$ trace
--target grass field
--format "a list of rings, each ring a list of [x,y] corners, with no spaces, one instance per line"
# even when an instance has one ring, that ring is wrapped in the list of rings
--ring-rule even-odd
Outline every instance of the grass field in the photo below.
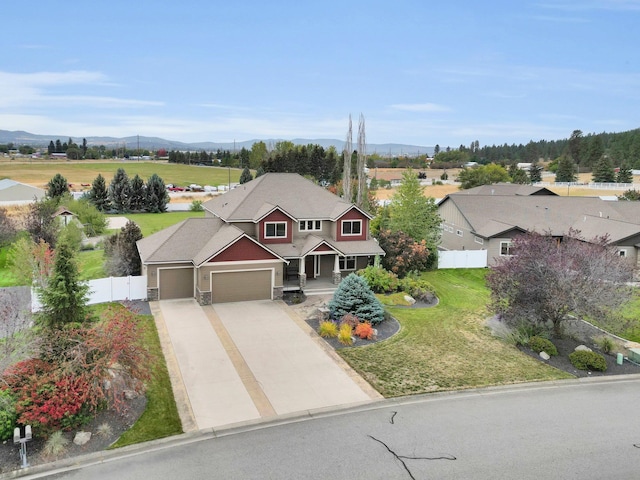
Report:
[[[140,228],[144,237],[146,237],[163,229],[189,218],[197,218],[204,217],[204,212],[192,212],[170,212],[159,214],[125,214],[124,216],[136,223]]]
[[[484,325],[488,295],[484,279],[486,269],[473,270],[441,270],[425,273],[424,277],[434,286],[440,302],[436,307],[417,309],[388,308],[401,324],[400,332],[388,340],[366,347],[339,350],[340,355],[380,392],[386,397],[391,397],[445,390],[567,378],[572,378],[567,374],[545,365],[522,353],[516,348],[493,337]]]
[[[145,181],[154,173],[158,174],[166,184],[171,183],[183,186],[194,183],[201,185],[227,185],[231,176],[231,182],[238,182],[241,173],[241,169],[228,169],[224,167],[207,167],[179,164],[171,164],[159,161],[148,161],[144,162],[130,161],[109,162],[101,161],[77,161],[57,162],[53,161],[11,162],[5,160],[0,163],[0,178],[8,178],[20,182],[43,188],[55,174],[59,173],[66,178],[69,183],[73,184],[73,190],[77,191],[82,190],[81,184],[90,184],[101,172],[108,185],[118,168],[123,168],[131,179],[137,174]]]

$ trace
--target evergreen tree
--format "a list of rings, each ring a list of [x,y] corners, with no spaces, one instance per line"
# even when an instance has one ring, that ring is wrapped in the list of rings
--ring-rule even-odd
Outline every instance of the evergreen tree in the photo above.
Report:
[[[66,241],[61,240],[56,248],[54,264],[52,274],[46,286],[39,291],[42,304],[42,310],[38,317],[38,321],[48,328],[59,329],[69,324],[84,321],[86,314],[87,295],[89,287],[80,281],[74,250]]]
[[[563,155],[560,159],[558,163],[558,169],[557,167],[555,182],[574,182],[578,179],[576,173],[577,169],[575,163],[570,156]]]
[[[542,174],[543,168],[537,161],[533,161],[531,165],[529,171],[529,178],[531,183],[535,183],[543,181],[542,180]]]
[[[602,156],[597,162],[593,171],[592,176],[592,181],[596,183],[613,183],[615,180],[615,172],[611,161],[607,156]]]
[[[55,146],[53,142],[54,141],[50,141],[50,142],[47,149],[47,153],[50,155],[55,152]]]
[[[69,186],[66,178],[61,175],[60,173],[56,173],[54,177],[48,182],[47,187],[47,197],[54,199],[59,199],[65,194],[69,192]]]
[[[146,202],[146,191],[144,182],[140,176],[137,173],[131,181],[131,189],[129,203],[129,207],[131,211],[138,212],[145,210]]]
[[[515,164],[511,164],[508,171],[511,178],[511,183],[518,184],[526,184],[530,183],[529,178],[525,171],[520,168]]]
[[[384,318],[384,310],[381,304],[369,287],[365,279],[353,273],[344,278],[341,282],[336,290],[332,299],[328,305],[330,311],[333,318],[340,319],[345,315],[350,313],[357,317],[362,321],[368,321],[374,324],[380,323]]]
[[[141,274],[141,261],[136,242],[143,238],[140,228],[136,223],[129,221],[120,231],[108,238],[105,247],[105,269],[108,274],[112,276],[136,276]]]
[[[109,189],[109,198],[114,210],[118,213],[128,212],[130,203],[131,187],[129,179],[124,169],[119,168],[112,179]]]
[[[248,167],[245,166],[241,174],[239,181],[240,184],[243,184],[253,180],[253,179],[252,175]]]
[[[261,164],[257,169],[256,172],[255,178],[259,178],[257,177],[264,175],[265,171]]]
[[[633,174],[631,169],[625,161],[620,167],[615,180],[618,183],[633,183]]]
[[[161,177],[154,173],[148,179],[146,187],[146,194],[147,198],[146,205],[146,211],[153,213],[165,213],[170,199],[164,182]]]
[[[93,180],[92,187],[88,195],[90,201],[100,212],[104,212],[109,211],[111,206],[110,204],[109,195],[104,177],[100,174]]]

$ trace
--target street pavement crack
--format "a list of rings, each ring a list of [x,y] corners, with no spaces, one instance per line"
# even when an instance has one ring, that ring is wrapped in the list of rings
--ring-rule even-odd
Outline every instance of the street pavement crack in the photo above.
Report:
[[[386,448],[388,452],[392,454],[397,461],[400,462],[404,469],[412,480],[416,480],[416,479],[407,465],[405,461],[406,460],[457,460],[456,456],[451,455],[447,455],[436,457],[419,457],[399,455],[394,451],[384,442],[370,435],[368,435],[371,439],[381,444]]]
[[[390,419],[390,423],[393,424],[394,424],[394,418],[398,412],[393,410],[392,415]]]

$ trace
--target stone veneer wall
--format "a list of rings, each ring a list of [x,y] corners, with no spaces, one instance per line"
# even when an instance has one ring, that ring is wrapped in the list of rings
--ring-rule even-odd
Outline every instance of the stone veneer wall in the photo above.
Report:
[[[147,300],[150,301],[157,301],[158,299],[159,292],[158,288],[147,288]]]
[[[196,298],[197,302],[201,305],[211,305],[212,303],[212,292],[210,291],[202,291],[198,289],[196,289]]]

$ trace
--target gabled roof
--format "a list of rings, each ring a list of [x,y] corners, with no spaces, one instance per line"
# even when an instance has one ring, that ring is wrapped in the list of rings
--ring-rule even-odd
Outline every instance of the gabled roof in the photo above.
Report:
[[[190,262],[197,266],[205,262],[216,255],[241,238],[246,237],[254,241],[240,229],[217,218],[190,218],[156,233],[137,242],[138,249],[143,263],[155,263]],[[261,245],[264,249],[277,256],[277,254],[265,246]]]
[[[557,196],[557,194],[545,187],[541,187],[527,184],[496,183],[498,184],[483,185],[459,191],[451,195],[517,195],[521,196],[540,195],[546,195]]]
[[[627,238],[634,229],[640,233],[640,202],[608,202],[595,197],[523,196],[469,195],[452,194],[446,197],[440,205],[441,209],[445,201],[453,203],[471,226],[472,231],[486,238],[498,236],[511,228],[550,234],[556,236],[562,236],[572,227],[582,231],[583,237],[588,239],[606,233],[612,238]],[[600,221],[585,221],[583,217],[598,217]],[[634,206],[620,205],[621,203],[638,204]]]
[[[351,203],[344,200],[309,180],[295,173],[267,173],[203,204],[204,208],[227,222],[256,221],[277,207],[295,219],[318,219],[335,220],[354,207]],[[362,213],[370,217],[366,212]]]

